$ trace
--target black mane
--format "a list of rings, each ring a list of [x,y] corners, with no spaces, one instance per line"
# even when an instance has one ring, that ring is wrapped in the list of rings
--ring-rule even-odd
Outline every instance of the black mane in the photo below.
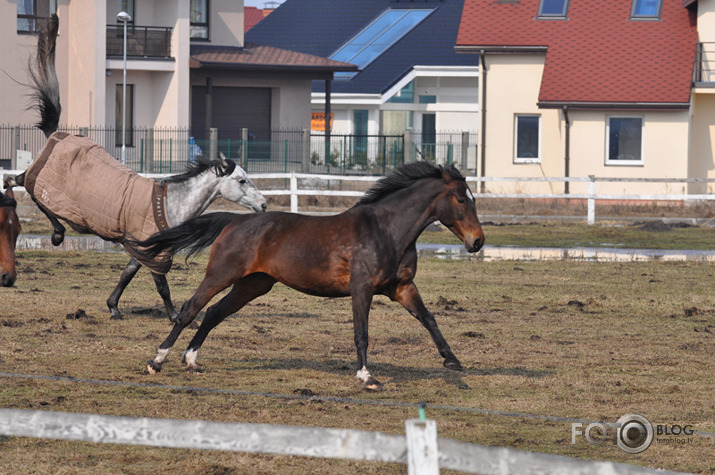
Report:
[[[441,179],[443,171],[447,173],[451,178],[456,179],[464,180],[464,176],[460,173],[458,169],[452,165],[445,167],[436,167],[426,161],[420,161],[403,165],[388,175],[382,178],[372,187],[363,196],[356,205],[357,206],[374,203],[380,200],[394,192],[408,187],[416,181],[425,178],[430,178]]]
[[[11,198],[5,194],[0,192],[0,207],[9,207],[16,208],[16,200],[12,198]]]
[[[227,160],[228,165],[225,171],[219,160],[210,160],[202,155],[198,155],[195,162],[188,162],[187,171],[181,174],[168,177],[163,181],[171,183],[180,183],[197,176],[208,170],[210,170],[219,177],[231,175],[234,172],[236,165],[232,160]]]

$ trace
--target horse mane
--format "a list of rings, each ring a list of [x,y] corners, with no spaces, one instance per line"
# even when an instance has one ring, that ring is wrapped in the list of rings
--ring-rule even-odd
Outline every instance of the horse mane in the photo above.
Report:
[[[399,190],[406,188],[418,180],[426,178],[442,179],[442,174],[444,170],[452,179],[464,180],[465,178],[453,164],[447,167],[435,166],[426,161],[419,161],[417,162],[403,165],[388,175],[382,178],[372,187],[365,193],[355,206],[357,206],[374,203]]]
[[[210,160],[202,155],[198,155],[195,162],[188,162],[187,171],[181,174],[171,176],[166,178],[164,181],[171,183],[178,183],[186,181],[203,173],[208,170],[220,177],[231,175],[234,171],[236,167],[235,161],[227,160],[228,165],[225,170],[224,168],[219,160]]]
[[[0,207],[9,207],[16,208],[17,204],[15,199],[11,198],[5,194],[0,192]]]

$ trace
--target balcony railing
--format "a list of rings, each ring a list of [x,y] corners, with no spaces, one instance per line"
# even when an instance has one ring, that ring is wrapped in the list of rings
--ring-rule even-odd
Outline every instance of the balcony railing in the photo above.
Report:
[[[711,85],[715,88],[715,42],[704,42],[702,43],[698,43],[696,52],[694,76],[694,82],[699,85]]]
[[[127,25],[127,57],[156,58],[171,58],[171,45],[172,27],[156,27]],[[123,43],[124,25],[107,25],[107,35],[106,48],[108,57],[123,57]]]

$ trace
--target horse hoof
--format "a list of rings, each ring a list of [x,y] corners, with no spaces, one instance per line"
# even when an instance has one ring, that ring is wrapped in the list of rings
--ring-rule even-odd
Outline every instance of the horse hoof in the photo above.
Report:
[[[458,371],[462,371],[464,369],[463,368],[459,361],[455,358],[456,359],[446,359],[443,364],[445,368],[452,370]]]
[[[188,366],[186,370],[188,374],[199,374],[203,373],[203,371],[200,367],[193,365],[189,366]]]
[[[121,313],[117,313],[112,313],[110,317],[110,320],[124,320],[124,318]]]
[[[146,369],[148,374],[155,374],[161,371],[161,364],[157,364],[152,360],[147,361],[147,365]]]
[[[381,383],[371,376],[368,381],[364,383],[363,388],[365,390],[371,392],[379,392],[383,390],[383,387]]]
[[[64,238],[64,234],[62,233],[53,233],[52,238],[51,236],[51,241],[54,246],[58,246],[63,242]]]

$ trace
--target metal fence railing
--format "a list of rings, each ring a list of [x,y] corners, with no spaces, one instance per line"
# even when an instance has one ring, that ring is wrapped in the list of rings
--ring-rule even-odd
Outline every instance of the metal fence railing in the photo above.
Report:
[[[409,131],[400,134],[364,135],[333,133],[327,141],[324,134],[303,130],[273,130],[267,139],[257,139],[244,128],[239,136],[222,135],[220,130],[211,129],[207,139],[194,139],[189,128],[133,127],[126,130],[125,164],[135,171],[142,173],[179,173],[186,170],[187,163],[200,153],[215,159],[219,152],[236,161],[249,173],[282,173],[293,172],[323,174],[362,175],[384,175],[402,164],[424,159],[436,164],[459,164],[462,169],[474,168],[476,163],[476,132],[440,132],[433,134],[422,134]],[[41,131],[30,125],[0,125],[0,168],[17,169],[18,150],[32,158],[36,157],[45,145],[46,139]],[[62,126],[59,131],[87,136],[106,149],[110,155],[120,158],[122,137],[121,130],[114,127],[74,127]]]

